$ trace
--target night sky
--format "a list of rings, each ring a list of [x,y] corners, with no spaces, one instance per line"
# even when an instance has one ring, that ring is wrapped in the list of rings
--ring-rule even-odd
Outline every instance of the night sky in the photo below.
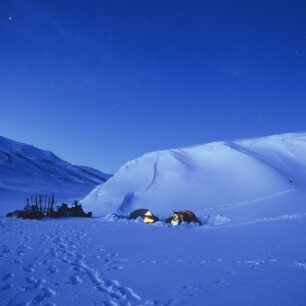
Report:
[[[37,146],[52,151],[60,157],[72,163],[95,167],[105,172],[115,173],[125,162],[151,151],[221,140],[254,137],[280,133],[306,131],[306,1],[220,1],[140,0],[112,1],[19,0],[0,0],[0,135]]]

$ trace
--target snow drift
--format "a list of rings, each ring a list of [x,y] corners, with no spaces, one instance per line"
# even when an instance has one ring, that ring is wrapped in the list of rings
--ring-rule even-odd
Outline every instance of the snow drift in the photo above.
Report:
[[[276,135],[254,139],[209,143],[185,148],[160,151],[149,153],[126,164],[106,183],[95,188],[83,201],[86,210],[92,210],[95,216],[104,216],[111,213],[128,213],[139,208],[148,208],[161,217],[167,217],[175,210],[188,209],[200,215],[210,214],[225,214],[233,218],[248,219],[248,217],[269,217],[274,215],[276,210],[280,214],[303,211],[305,198],[304,187],[306,183],[306,133]]]

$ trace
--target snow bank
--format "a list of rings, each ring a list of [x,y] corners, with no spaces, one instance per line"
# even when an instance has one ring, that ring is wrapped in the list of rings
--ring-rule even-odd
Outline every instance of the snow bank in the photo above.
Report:
[[[267,217],[272,216],[276,209],[279,214],[291,213],[301,210],[302,203],[305,199],[303,188],[306,183],[306,133],[289,134],[277,135],[261,138],[227,142],[216,142],[178,149],[167,150],[149,153],[126,164],[106,183],[95,188],[83,201],[85,209],[93,211],[95,216],[104,216],[111,213],[128,213],[139,208],[148,208],[161,217],[168,217],[174,210],[189,209],[200,215],[207,214],[224,215],[236,218],[243,216],[247,221],[247,217]],[[300,204],[292,204],[289,208],[288,203],[293,201]]]

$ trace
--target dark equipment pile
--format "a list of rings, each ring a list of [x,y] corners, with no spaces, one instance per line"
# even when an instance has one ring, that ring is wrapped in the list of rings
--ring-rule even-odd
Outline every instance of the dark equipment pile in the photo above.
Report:
[[[45,217],[57,218],[64,217],[92,217],[92,212],[86,213],[82,210],[82,205],[75,201],[71,208],[68,204],[64,203],[60,206],[55,206],[56,202],[54,198],[54,194],[45,195],[41,195],[36,195],[26,199],[26,203],[23,210],[16,210],[13,212],[7,214],[7,217],[12,217],[26,219],[39,220]]]

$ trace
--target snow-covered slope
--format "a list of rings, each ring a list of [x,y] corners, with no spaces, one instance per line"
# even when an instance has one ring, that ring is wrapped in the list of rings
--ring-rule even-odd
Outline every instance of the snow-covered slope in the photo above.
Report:
[[[87,210],[92,210],[97,215],[103,216],[110,213],[128,213],[138,208],[148,208],[161,217],[168,217],[173,210],[188,209],[200,215],[224,215],[242,222],[264,217],[271,217],[282,214],[299,213],[305,212],[306,160],[306,133],[296,133],[270,136],[262,138],[233,141],[218,142],[177,149],[154,152],[145,155],[126,164],[106,183],[95,188],[83,201]]]
[[[184,208],[193,210],[202,217],[209,214],[208,223],[203,225],[185,224],[177,227],[160,222],[148,225],[139,220],[112,217],[102,218],[67,218],[35,220],[22,220],[0,216],[0,289],[1,305],[156,305],[184,305],[283,306],[304,306],[306,299],[305,283],[306,279],[306,229],[305,158],[306,134],[289,134],[249,140],[208,144],[188,148],[151,153],[127,164],[113,177],[102,186],[97,187],[86,199],[87,209],[93,210],[94,216],[120,211],[127,212],[138,207],[148,207],[162,216],[168,216],[172,209]]]
[[[56,194],[57,198],[65,199],[77,196],[83,196],[96,186],[105,182],[110,176],[99,171],[88,167],[73,165],[59,158],[52,152],[41,150],[33,146],[11,140],[0,136],[0,201],[5,199],[5,203],[9,203],[10,198],[21,198],[32,193],[48,193],[52,192]]]

